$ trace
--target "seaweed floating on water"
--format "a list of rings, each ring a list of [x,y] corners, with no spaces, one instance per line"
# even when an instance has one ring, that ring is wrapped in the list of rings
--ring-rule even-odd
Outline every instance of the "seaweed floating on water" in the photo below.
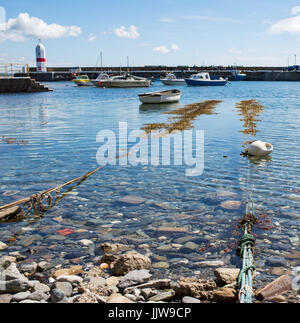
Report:
[[[16,138],[11,138],[3,136],[2,137],[2,141],[7,144],[10,144],[25,145],[29,143],[27,141],[19,140]]]
[[[257,128],[257,123],[263,120],[257,119],[257,118],[263,111],[266,108],[257,101],[253,99],[252,100],[248,100],[239,102],[236,106],[235,108],[239,110],[241,114],[238,114],[244,117],[240,120],[244,122],[243,126],[244,130],[240,132],[246,135],[249,135],[256,136],[257,133],[260,132]]]
[[[216,114],[214,110],[218,104],[223,101],[217,100],[209,100],[203,102],[186,105],[184,108],[182,108],[168,112],[166,112],[163,114],[175,115],[175,117],[169,117],[168,119],[171,123],[159,123],[147,124],[142,128],[148,135],[151,131],[160,130],[165,130],[169,133],[176,131],[182,131],[191,129],[193,127],[192,123],[198,116],[203,115],[209,115]]]

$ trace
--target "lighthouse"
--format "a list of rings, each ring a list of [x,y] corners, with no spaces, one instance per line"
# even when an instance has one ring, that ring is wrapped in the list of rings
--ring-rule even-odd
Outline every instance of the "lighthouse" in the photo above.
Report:
[[[40,40],[38,44],[36,47],[36,56],[37,72],[47,72],[46,61],[46,51],[44,45],[43,45]]]

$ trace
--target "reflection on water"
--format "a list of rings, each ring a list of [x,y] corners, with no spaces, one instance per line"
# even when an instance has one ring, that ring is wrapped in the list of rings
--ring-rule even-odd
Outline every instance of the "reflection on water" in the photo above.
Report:
[[[140,113],[148,113],[159,112],[163,113],[171,109],[177,109],[181,107],[181,104],[179,103],[163,103],[159,104],[141,104],[140,107]]]
[[[48,108],[43,106],[42,105],[39,109],[39,120],[41,125],[46,125],[48,122],[49,115],[48,112]]]
[[[255,100],[245,100],[247,101],[242,101],[237,104],[236,107],[240,112],[239,116],[240,115],[244,117],[240,120],[244,122],[243,126],[244,130],[240,132],[246,135],[250,136],[256,136],[257,133],[260,132],[257,128],[257,123],[263,120],[257,119],[257,118],[263,111],[265,107]]]
[[[208,260],[222,261],[226,267],[240,266],[240,260],[231,246],[240,238],[232,235],[236,222],[244,215],[247,195],[249,191],[247,174],[251,173],[251,187],[258,214],[266,214],[271,218],[275,229],[266,232],[257,229],[256,265],[261,271],[255,282],[259,285],[274,278],[273,269],[266,261],[277,255],[286,259],[286,270],[299,266],[300,248],[299,243],[300,197],[299,189],[300,159],[295,144],[300,141],[299,83],[279,82],[235,82],[230,87],[202,88],[184,87],[181,105],[146,109],[140,106],[138,96],[140,89],[111,89],[77,88],[63,82],[53,84],[55,92],[25,95],[1,96],[0,107],[1,114],[0,137],[27,141],[27,145],[8,144],[0,141],[0,206],[59,185],[97,168],[96,155],[99,145],[95,139],[100,130],[107,129],[117,134],[120,120],[128,123],[128,132],[142,128],[146,124],[171,123],[166,112],[180,109],[195,102],[223,101],[215,106],[214,114],[205,114],[193,120],[194,129],[205,131],[205,170],[202,176],[193,180],[184,176],[186,166],[166,166],[108,167],[90,177],[82,184],[71,191],[41,218],[29,217],[17,223],[0,224],[0,240],[9,245],[3,254],[15,251],[24,252],[29,249],[31,258],[65,266],[93,262],[95,257],[102,254],[97,250],[92,255],[77,242],[82,239],[92,240],[97,247],[104,242],[130,244],[137,251],[149,255],[154,265],[163,263],[163,269],[153,269],[154,277],[165,277],[198,275],[206,277],[212,275],[213,269],[196,267],[199,261]],[[260,136],[276,146],[272,157],[259,160],[240,158],[240,148],[246,136],[256,135],[259,118]],[[240,101],[245,101],[250,109],[240,108],[246,131],[241,135],[241,121],[234,108]],[[157,81],[153,87],[158,91],[165,88]],[[131,203],[121,202],[125,196],[139,197],[129,199]],[[63,229],[73,234],[66,236],[60,235]],[[258,105],[269,107],[264,109]]]
[[[248,158],[250,163],[253,164],[261,166],[268,166],[268,164],[272,163],[272,159],[273,160],[271,155],[269,155],[267,156],[262,157],[248,156]]]

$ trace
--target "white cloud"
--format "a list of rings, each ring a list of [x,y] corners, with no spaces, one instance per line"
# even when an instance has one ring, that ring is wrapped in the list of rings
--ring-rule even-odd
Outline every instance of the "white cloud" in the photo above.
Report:
[[[65,26],[59,25],[55,23],[49,24],[38,18],[29,16],[29,13],[20,13],[18,17],[13,19],[9,19],[7,22],[0,24],[0,41],[10,40],[18,42],[19,41],[25,41],[28,39],[39,39],[60,38],[66,36],[77,36],[82,33],[81,28],[77,26]]]
[[[136,39],[140,37],[140,35],[137,30],[137,27],[133,25],[131,25],[127,30],[125,26],[121,26],[120,28],[115,29],[115,35],[117,35],[119,37],[123,38]]]
[[[297,7],[292,8],[292,14],[297,16],[281,20],[271,25],[271,26],[268,31],[269,34],[280,34],[286,32],[293,34],[299,34],[300,32],[300,6],[295,6]]]
[[[96,40],[98,38],[92,33],[91,33],[88,38],[88,41],[91,42]]]
[[[170,52],[170,50],[165,46],[164,45],[157,47],[153,48],[153,51],[163,53],[161,54],[166,54]]]
[[[159,52],[163,54],[167,54],[171,52],[177,53],[181,48],[176,44],[174,42],[171,46],[171,48],[168,48],[168,47],[164,45],[157,47],[153,48],[153,51]]]
[[[300,6],[297,6],[293,7],[291,13],[294,15],[298,15],[296,14],[300,13]]]
[[[171,50],[176,53],[177,52],[181,49],[177,44],[173,43],[171,46]]]

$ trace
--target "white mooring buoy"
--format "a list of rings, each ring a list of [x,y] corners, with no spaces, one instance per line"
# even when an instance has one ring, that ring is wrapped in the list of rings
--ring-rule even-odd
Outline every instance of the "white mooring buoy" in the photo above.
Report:
[[[272,144],[265,142],[260,141],[258,140],[248,145],[248,154],[252,156],[262,157],[263,156],[267,156],[271,154],[273,152],[274,148]]]

